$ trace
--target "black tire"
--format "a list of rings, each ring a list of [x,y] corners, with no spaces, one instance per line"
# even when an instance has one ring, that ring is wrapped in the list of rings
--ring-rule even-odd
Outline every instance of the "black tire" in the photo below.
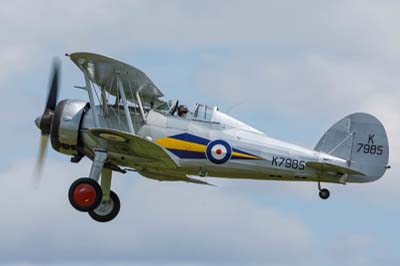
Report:
[[[330,197],[330,193],[328,189],[324,188],[320,190],[319,194],[320,198],[325,200],[329,198]]]
[[[118,214],[120,210],[120,201],[116,193],[112,191],[110,191],[110,197],[112,206],[108,207],[111,208],[105,212],[101,213],[103,212],[99,209],[103,206],[101,205],[97,207],[99,208],[89,211],[88,213],[92,219],[93,219],[98,222],[108,222],[114,219]]]
[[[79,211],[83,212],[87,212],[96,208],[100,205],[102,198],[102,190],[99,184],[95,180],[88,178],[83,177],[85,178],[80,178],[71,184],[70,189],[69,187],[68,197],[72,207]],[[92,191],[96,194],[95,195],[94,199],[91,200],[91,204],[86,205],[86,204],[83,205],[76,201],[76,199],[74,196],[75,190],[79,185],[84,185],[88,186],[94,190]]]

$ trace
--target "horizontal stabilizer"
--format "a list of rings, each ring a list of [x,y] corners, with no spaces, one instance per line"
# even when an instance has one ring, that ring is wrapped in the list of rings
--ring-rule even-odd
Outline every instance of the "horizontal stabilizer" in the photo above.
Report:
[[[360,175],[365,176],[366,174],[348,167],[341,166],[324,162],[323,162],[310,161],[306,163],[306,166],[323,172],[333,172],[343,174],[356,175]]]

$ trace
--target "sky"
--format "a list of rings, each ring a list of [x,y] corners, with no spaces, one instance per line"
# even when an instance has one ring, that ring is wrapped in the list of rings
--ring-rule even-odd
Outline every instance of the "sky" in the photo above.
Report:
[[[151,1],[34,1],[2,0],[0,11],[0,94],[2,101],[0,105],[0,144],[3,151],[0,157],[0,199],[3,204],[0,223],[0,265],[278,265],[400,265],[400,235],[398,224],[400,213],[399,148],[400,82],[399,67],[400,63],[399,2],[390,0],[372,1],[351,0],[323,1]],[[64,54],[79,51],[99,53],[124,61],[144,71],[165,94],[165,99],[177,98],[191,106],[198,102],[213,105],[273,137],[312,148],[329,127],[348,114],[361,111],[373,114],[385,125],[389,140],[391,169],[379,180],[370,184],[323,185],[331,190],[331,199],[323,201],[318,198],[317,183],[305,183],[219,179],[208,180],[217,187],[149,180],[134,173],[114,175],[112,189],[118,193],[122,204],[119,216],[108,224],[95,223],[87,214],[76,212],[69,204],[67,197],[68,188],[75,179],[88,175],[91,163],[87,158],[79,164],[71,164],[68,157],[49,149],[41,186],[37,190],[32,187],[32,173],[38,150],[40,134],[33,121],[44,109],[52,58],[58,55],[62,60],[61,98],[87,99],[87,94],[72,87],[83,84],[83,75]]]

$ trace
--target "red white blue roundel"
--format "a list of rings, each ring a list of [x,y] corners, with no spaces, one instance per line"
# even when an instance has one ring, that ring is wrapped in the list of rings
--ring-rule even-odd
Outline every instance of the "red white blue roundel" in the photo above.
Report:
[[[231,157],[232,153],[232,149],[231,147],[226,141],[222,140],[215,140],[210,142],[207,146],[206,153],[207,159],[216,164],[222,164],[228,161]]]

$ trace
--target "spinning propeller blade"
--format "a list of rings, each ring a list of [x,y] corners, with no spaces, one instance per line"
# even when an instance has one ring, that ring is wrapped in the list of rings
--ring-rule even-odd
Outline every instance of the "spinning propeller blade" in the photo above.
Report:
[[[41,135],[40,143],[39,152],[37,160],[34,174],[34,178],[33,183],[34,181],[34,186],[37,187],[39,186],[41,181],[42,171],[47,150],[49,135]]]
[[[55,58],[53,62],[51,81],[49,91],[45,108],[43,114],[39,117],[35,119],[35,123],[37,127],[41,130],[41,137],[38,157],[35,169],[34,176],[34,185],[37,186],[40,184],[41,176],[46,154],[51,128],[53,117],[57,102],[58,91],[60,62],[58,58]]]

